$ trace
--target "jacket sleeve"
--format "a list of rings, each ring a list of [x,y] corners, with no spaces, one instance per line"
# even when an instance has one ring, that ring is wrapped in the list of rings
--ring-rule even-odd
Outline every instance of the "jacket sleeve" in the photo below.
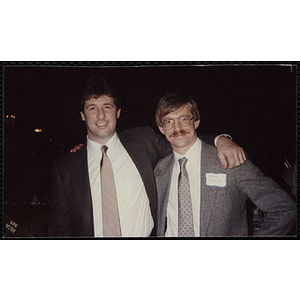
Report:
[[[68,207],[65,195],[65,191],[63,185],[63,183],[57,162],[55,161],[53,165],[52,173],[51,178],[50,195],[49,212],[49,225],[48,230],[49,236],[72,236],[73,231],[72,226],[71,218]]]
[[[262,171],[251,162],[248,159],[243,165],[234,169],[236,179],[238,186],[251,200],[259,209],[265,213],[264,221],[260,228],[254,235],[265,236],[278,236],[287,234],[295,222],[296,210],[296,204],[292,197],[270,178],[264,175]]]
[[[199,137],[200,138],[208,144],[212,146],[215,146],[214,141],[214,139],[220,134],[207,134],[201,135],[202,134],[198,135]]]

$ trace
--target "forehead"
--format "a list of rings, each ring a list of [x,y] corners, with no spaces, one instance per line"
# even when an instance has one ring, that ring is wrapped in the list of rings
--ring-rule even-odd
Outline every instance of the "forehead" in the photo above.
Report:
[[[163,119],[177,117],[177,118],[183,116],[189,116],[191,114],[191,110],[189,109],[188,105],[184,104],[184,105],[180,107],[180,108],[173,111],[163,117]]]
[[[105,105],[109,104],[113,106],[115,106],[115,104],[113,98],[106,95],[103,95],[99,97],[92,97],[85,101],[85,107],[92,105]]]

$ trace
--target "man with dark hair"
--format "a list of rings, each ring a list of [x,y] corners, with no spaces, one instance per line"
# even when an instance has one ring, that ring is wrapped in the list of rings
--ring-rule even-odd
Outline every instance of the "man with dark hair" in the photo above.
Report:
[[[96,75],[90,78],[84,91],[83,90],[83,95],[81,103],[81,111],[84,111],[85,102],[91,99],[92,98],[97,98],[103,95],[109,96],[109,97],[113,98],[113,100],[116,106],[117,112],[121,107],[121,102],[119,98],[119,96],[118,91],[114,85],[108,83],[102,76]]]
[[[159,129],[170,143],[173,149],[173,153],[160,160],[155,169],[154,174],[156,178],[158,195],[157,214],[157,235],[163,237],[206,237],[217,236],[221,237],[238,236],[247,236],[246,200],[249,197],[255,205],[265,213],[264,221],[259,230],[253,233],[264,236],[276,236],[288,234],[295,220],[295,204],[292,198],[271,179],[267,177],[255,166],[248,160],[237,168],[224,170],[218,158],[216,149],[197,137],[196,130],[200,123],[200,114],[196,103],[190,96],[171,93],[160,99],[156,112],[156,121]]]
[[[69,153],[56,159],[53,166],[51,188],[49,232],[50,236],[103,237],[145,237],[156,234],[155,226],[156,222],[156,186],[153,171],[159,159],[171,153],[171,148],[169,144],[160,134],[156,134],[150,127],[141,127],[116,133],[117,120],[121,112],[120,103],[113,89],[104,78],[94,77],[89,82],[85,91],[81,118],[85,122],[87,130],[87,142],[75,153]],[[222,142],[224,151],[219,150],[225,161],[227,156],[231,167],[244,163],[244,154],[243,150],[227,138],[220,137],[218,144]]]

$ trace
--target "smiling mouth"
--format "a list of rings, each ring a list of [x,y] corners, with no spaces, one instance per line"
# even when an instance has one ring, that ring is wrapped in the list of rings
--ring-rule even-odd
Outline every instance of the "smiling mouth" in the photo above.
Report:
[[[99,122],[95,124],[97,125],[95,126],[100,127],[104,127],[109,123],[107,122]]]

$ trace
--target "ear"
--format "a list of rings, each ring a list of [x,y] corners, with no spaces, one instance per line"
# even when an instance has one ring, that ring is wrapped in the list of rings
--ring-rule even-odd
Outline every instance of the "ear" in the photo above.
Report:
[[[165,135],[165,132],[163,127],[158,126],[159,129],[161,133]]]
[[[117,120],[120,116],[121,112],[121,107],[117,112]]]
[[[80,112],[81,117],[82,121],[85,121],[85,117],[84,113]]]
[[[197,129],[199,127],[200,123],[200,119],[194,122],[194,128]]]

